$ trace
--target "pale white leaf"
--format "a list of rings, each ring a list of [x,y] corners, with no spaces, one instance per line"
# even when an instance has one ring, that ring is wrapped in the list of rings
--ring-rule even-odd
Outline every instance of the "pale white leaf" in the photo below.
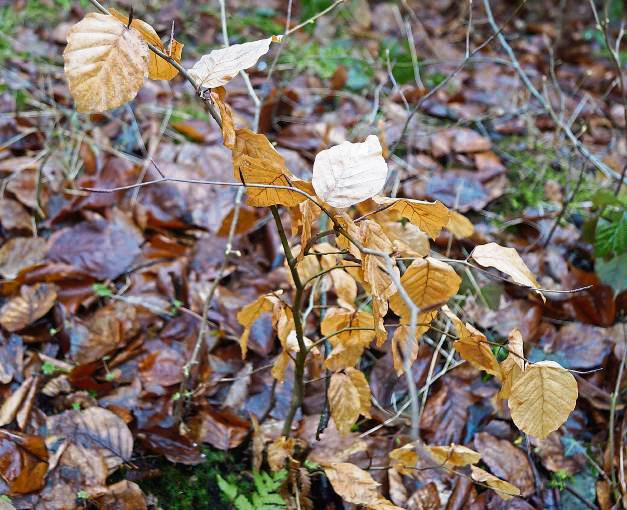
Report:
[[[214,50],[200,58],[189,71],[189,75],[196,80],[197,84],[203,87],[210,88],[215,88],[223,85],[230,81],[241,71],[249,68],[255,65],[261,56],[268,52],[271,42],[277,38],[269,38],[241,44],[236,44],[225,48]]]
[[[331,206],[341,208],[346,208],[372,197],[381,191],[386,181],[388,170],[387,164],[382,155],[382,148],[378,138],[374,135],[369,135],[363,143],[357,143],[345,142],[317,154],[314,162],[312,184],[317,195]]]

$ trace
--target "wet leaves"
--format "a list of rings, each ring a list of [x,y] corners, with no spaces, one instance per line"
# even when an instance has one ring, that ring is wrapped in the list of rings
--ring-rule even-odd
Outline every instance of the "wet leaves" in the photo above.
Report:
[[[48,451],[42,437],[0,430],[0,491],[9,495],[27,494],[42,489],[45,483],[45,476],[48,469]]]

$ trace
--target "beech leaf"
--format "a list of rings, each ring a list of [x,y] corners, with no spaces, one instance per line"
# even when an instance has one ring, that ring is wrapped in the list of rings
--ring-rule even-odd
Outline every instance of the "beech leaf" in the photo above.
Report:
[[[195,79],[198,85],[207,88],[215,88],[224,85],[234,78],[241,71],[247,69],[255,65],[261,56],[268,52],[271,42],[280,40],[277,36],[256,41],[232,45],[228,47],[211,51],[210,53],[201,57],[189,71],[190,76]]]
[[[22,286],[19,295],[8,301],[0,310],[0,324],[7,330],[11,332],[17,331],[31,324],[46,314],[52,307],[56,301],[57,295],[54,285],[46,284],[37,284],[31,287],[29,286]]]
[[[386,181],[388,170],[387,164],[382,155],[382,148],[378,138],[374,135],[369,135],[363,143],[357,143],[345,142],[320,152],[316,155],[313,167],[313,175],[312,184],[317,195],[323,200],[333,207],[346,208],[372,197],[381,191]]]
[[[370,411],[371,391],[367,379],[362,371],[350,367],[345,369],[346,374],[357,391],[359,396],[360,406],[360,414],[366,417],[370,418]]]
[[[358,390],[353,383],[348,375],[340,372],[332,374],[328,390],[328,395],[329,405],[332,417],[340,434],[347,435],[359,416],[361,407],[361,398]]]
[[[492,267],[510,276],[518,284],[536,289],[540,287],[534,276],[515,249],[503,247],[495,243],[488,243],[488,244],[476,246],[471,253],[472,258],[483,267]]]
[[[344,501],[358,505],[363,505],[372,510],[401,510],[379,494],[377,490],[380,484],[374,480],[368,472],[350,463],[334,463],[323,466],[326,475],[334,490]]]
[[[380,197],[375,199],[375,202],[382,205],[390,205],[391,210],[396,210],[403,217],[410,221],[409,222],[418,227],[429,236],[434,239],[438,236],[440,232],[449,222],[449,210],[445,205],[438,201],[432,202],[408,199],[404,198],[398,199]]]
[[[118,107],[133,99],[143,84],[148,72],[149,49],[139,33],[134,28],[128,28],[112,16],[95,13],[89,13],[69,30],[68,43],[64,53],[64,67],[70,91],[79,112],[98,113]]]
[[[176,61],[180,63],[182,55],[183,44],[173,38],[167,48],[163,44],[155,29],[149,23],[134,17],[129,26],[137,31],[145,42],[152,45]],[[178,69],[155,53],[151,51],[149,53],[148,68],[149,78],[153,80],[170,80],[178,75]],[[111,15],[126,26],[128,25],[128,17],[115,9],[111,8],[109,11]]]
[[[401,278],[402,285],[415,305],[421,308],[428,307],[447,302],[458,290],[461,283],[461,279],[450,265],[431,257],[416,259],[407,269]],[[406,323],[410,316],[410,311],[398,292],[390,298],[390,308]]]
[[[473,465],[471,468],[471,475],[472,479],[478,482],[483,483],[492,488],[502,499],[507,500],[520,495],[520,489],[506,481],[502,480],[499,478],[484,470]]]
[[[460,467],[475,464],[481,459],[481,454],[469,448],[462,445],[452,444],[448,446],[426,446],[426,449],[436,462],[445,466],[452,467]]]
[[[528,366],[522,375],[513,383],[509,400],[509,407],[513,421],[519,429],[530,435],[543,439],[556,430],[565,422],[575,407],[578,395],[577,383],[573,375],[557,363],[552,361],[542,361]]]

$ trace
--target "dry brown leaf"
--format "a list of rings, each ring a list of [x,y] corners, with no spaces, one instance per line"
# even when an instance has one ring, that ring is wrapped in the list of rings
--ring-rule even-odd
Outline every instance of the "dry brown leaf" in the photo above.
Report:
[[[235,147],[236,139],[236,134],[231,107],[225,102],[226,91],[223,87],[219,87],[211,91],[211,98],[218,107],[220,113],[221,123],[221,127],[223,138],[223,143],[225,147],[232,149]]]
[[[476,367],[493,375],[500,379],[502,378],[501,368],[484,335],[468,323],[465,324],[448,309],[448,307],[443,307],[444,312],[451,321],[457,333],[459,338],[454,342],[453,346],[463,359],[469,362]]]
[[[552,361],[544,361],[528,365],[522,375],[513,383],[509,400],[509,407],[513,421],[519,429],[530,435],[543,439],[562,425],[576,406],[578,391],[577,383],[573,375],[557,363]]]
[[[402,510],[394,505],[379,494],[377,490],[380,484],[373,479],[368,472],[363,470],[351,463],[332,463],[323,466],[325,472],[334,490],[344,501],[358,505],[364,505],[373,510]]]
[[[348,375],[339,372],[332,374],[328,390],[328,398],[331,415],[340,434],[344,435],[348,434],[359,416],[362,404],[359,392]]]
[[[37,381],[36,377],[32,376],[24,380],[24,381],[17,390],[11,393],[8,398],[5,399],[0,408],[0,427],[7,425],[15,419],[23,403],[26,399],[31,391],[32,387],[37,385]]]
[[[0,430],[0,486],[8,488],[8,495],[13,496],[30,493],[42,489],[46,482],[45,478],[48,467],[48,452],[43,438],[19,433]]]
[[[456,211],[450,210],[449,213],[449,220],[446,227],[456,238],[461,239],[469,237],[474,233],[474,225],[464,216]]]
[[[392,350],[393,362],[396,373],[400,376],[404,371],[404,360],[406,345],[409,333],[409,326],[405,325],[400,325],[396,330],[392,339]],[[412,349],[409,357],[410,365],[416,360],[419,349],[419,341],[421,337],[429,328],[431,323],[437,315],[437,310],[419,315],[416,328],[416,338],[412,345]]]
[[[79,447],[98,450],[102,453],[110,474],[123,463],[130,461],[133,449],[133,437],[129,429],[122,419],[110,411],[99,407],[92,407],[81,411],[70,410],[58,415],[48,416],[46,425],[50,434],[61,437]]]
[[[133,18],[130,26],[138,32],[146,43],[152,45],[179,63],[180,63],[184,45],[173,38],[167,48],[162,44],[161,40],[153,27],[146,22],[137,18]],[[148,66],[149,78],[155,80],[170,80],[178,75],[178,69],[158,55],[150,50],[149,55]],[[128,17],[115,9],[110,7],[109,13],[124,25],[128,27]]]
[[[386,221],[379,224],[393,245],[393,251],[400,253],[401,256],[408,257],[426,257],[429,253],[430,246],[428,236],[416,226],[411,223],[404,223],[400,221]]]
[[[224,85],[234,78],[238,73],[255,65],[261,56],[268,52],[271,42],[281,40],[275,36],[270,38],[241,44],[236,44],[217,50],[213,50],[208,54],[201,57],[188,72],[198,85],[207,88],[216,88]]]
[[[357,391],[359,396],[360,406],[359,413],[365,417],[370,418],[371,393],[369,385],[364,373],[352,367],[348,367],[344,371]]]
[[[245,306],[238,312],[236,317],[238,321],[244,328],[244,330],[240,338],[240,346],[242,353],[242,358],[245,359],[247,352],[248,340],[252,326],[254,323],[262,314],[272,312],[275,305],[279,302],[279,298],[277,297],[280,293],[264,294],[258,298],[253,302]]]
[[[284,468],[287,460],[293,453],[296,439],[292,438],[288,438],[281,436],[274,440],[268,447],[267,453],[270,469],[274,472],[278,471]]]
[[[506,359],[502,361],[500,365],[503,376],[502,381],[502,386],[500,391],[498,397],[502,399],[508,399],[511,392],[512,383],[517,380],[524,371],[526,367],[526,363],[524,357],[523,342],[521,333],[517,328],[510,332],[508,339],[508,355]]]
[[[539,288],[538,282],[515,249],[503,247],[495,243],[488,243],[488,244],[476,246],[471,253],[472,258],[483,267],[493,267],[508,275],[518,284],[536,289]]]
[[[68,44],[64,52],[64,68],[70,91],[79,112],[98,113],[118,107],[133,99],[143,84],[148,72],[149,49],[141,36],[134,28],[128,28],[111,16],[91,12],[71,28],[68,37]]]
[[[22,286],[20,290],[20,295],[16,296],[7,302],[0,310],[0,324],[8,331],[12,332],[17,331],[33,323],[40,318],[47,314],[54,304],[57,297],[56,289],[54,285],[42,283],[32,286]]]
[[[453,444],[448,446],[427,446],[425,447],[435,461],[443,466],[454,467],[460,467],[475,464],[481,459],[481,454],[467,447],[460,445]]]
[[[348,367],[353,367],[358,361],[366,347],[371,343],[375,336],[373,315],[363,311],[353,312],[333,307],[329,309],[320,327],[323,335],[327,337],[333,349],[325,361],[325,367],[335,371]],[[348,328],[368,328],[349,330],[334,334]]]
[[[421,308],[444,304],[457,292],[461,283],[461,279],[450,265],[430,257],[423,259],[416,259],[407,269],[401,278],[402,285],[415,305]],[[403,323],[407,323],[410,317],[410,311],[398,292],[390,298],[390,306],[395,313],[401,317]]]
[[[443,228],[449,223],[449,209],[439,201],[431,202],[402,198],[398,199],[381,197],[376,197],[375,202],[382,205],[390,205],[391,209],[398,211],[400,215],[408,220],[432,238],[435,239]]]
[[[285,372],[290,361],[290,357],[287,351],[283,350],[277,357],[274,362],[273,366],[271,370],[271,374],[277,381],[282,383],[285,378]]]
[[[15,237],[6,242],[0,249],[0,275],[7,279],[15,279],[22,270],[35,265],[43,261],[46,252],[47,242],[43,238],[29,237]]]
[[[478,482],[483,483],[492,488],[502,499],[507,500],[520,495],[520,491],[518,488],[506,481],[502,480],[486,471],[473,465],[471,468],[471,475],[474,480]]]
[[[313,176],[312,183],[316,193],[319,197],[333,207],[346,208],[372,197],[381,191],[387,179],[388,167],[382,155],[382,148],[378,138],[374,135],[369,135],[363,143],[357,143],[345,142],[320,152],[316,155],[313,167]]]

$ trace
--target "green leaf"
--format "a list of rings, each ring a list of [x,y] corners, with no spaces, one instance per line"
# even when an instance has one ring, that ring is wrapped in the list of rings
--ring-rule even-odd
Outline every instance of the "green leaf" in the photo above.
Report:
[[[112,292],[106,284],[98,283],[93,283],[92,288],[93,292],[99,297],[112,297]]]
[[[624,253],[627,249],[627,212],[625,212],[615,221],[600,220],[597,224],[595,235],[595,255],[598,257],[605,257],[613,254],[618,255]]]
[[[234,502],[234,503],[236,510],[259,510],[259,509],[249,502],[249,501],[245,496],[241,495],[237,497],[237,498]]]
[[[601,259],[597,259],[595,263],[595,270],[602,282],[612,287],[616,295],[627,289],[627,253],[623,253],[622,255],[613,258],[608,261]]]
[[[225,495],[228,500],[232,502],[236,500],[237,495],[238,491],[237,487],[235,485],[231,484],[225,480],[218,474],[217,477],[217,482],[218,486],[223,494]]]

